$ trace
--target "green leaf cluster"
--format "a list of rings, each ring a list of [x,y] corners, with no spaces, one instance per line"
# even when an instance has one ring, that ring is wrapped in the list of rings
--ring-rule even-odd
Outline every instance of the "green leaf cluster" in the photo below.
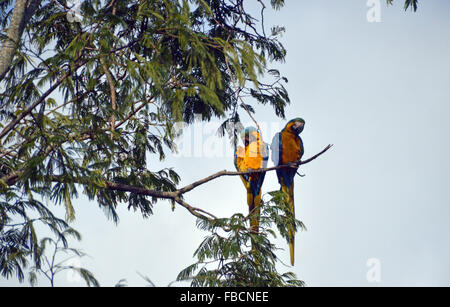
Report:
[[[294,273],[290,272],[280,273],[276,265],[281,261],[276,254],[278,249],[270,240],[277,237],[277,233],[287,240],[288,236],[288,229],[305,229],[304,225],[293,217],[286,201],[286,196],[282,191],[270,192],[271,199],[262,203],[261,208],[260,225],[258,233],[250,230],[247,223],[252,215],[246,216],[239,214],[235,214],[229,218],[209,220],[199,220],[197,226],[201,229],[211,233],[205,238],[194,253],[197,261],[180,272],[177,281],[191,281],[191,286],[198,287],[210,286],[215,287],[271,287],[304,286],[304,282],[298,279]]]

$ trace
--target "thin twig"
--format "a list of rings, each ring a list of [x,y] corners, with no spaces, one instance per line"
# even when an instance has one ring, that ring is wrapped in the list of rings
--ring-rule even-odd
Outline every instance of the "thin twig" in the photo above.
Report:
[[[261,6],[262,6],[261,13],[261,25],[264,37],[266,37],[264,22],[264,11],[266,8],[265,4],[261,1],[263,0],[258,0],[256,1],[260,2]]]
[[[240,90],[233,76],[232,75],[231,69],[226,55],[224,56],[227,69],[228,73],[231,79],[236,92],[236,95],[241,102],[241,106],[245,109],[251,119],[252,119],[256,126],[259,132],[262,133],[262,130],[261,130],[259,125],[255,118],[253,116],[245,103],[239,93],[241,91]]]
[[[108,68],[104,63],[102,66],[108,82],[110,88],[111,102],[111,106],[114,113],[116,109],[116,92],[113,79],[111,74]],[[113,134],[115,130],[115,114],[113,113],[111,117],[110,121],[111,138],[113,138]]]

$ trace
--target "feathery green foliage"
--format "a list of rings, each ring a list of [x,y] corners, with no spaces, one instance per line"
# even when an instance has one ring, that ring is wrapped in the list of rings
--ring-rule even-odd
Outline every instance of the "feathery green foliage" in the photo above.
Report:
[[[268,286],[272,287],[295,286],[304,286],[304,282],[298,279],[293,272],[279,273],[275,265],[280,261],[276,254],[278,248],[271,242],[271,238],[275,238],[277,232],[288,241],[288,226],[296,230],[305,228],[301,221],[295,219],[291,213],[284,193],[280,191],[270,192],[271,200],[261,203],[260,229],[257,235],[248,228],[248,221],[250,217],[235,213],[231,218],[215,219],[210,221],[204,220],[198,220],[198,227],[211,233],[203,241],[194,253],[198,261],[181,271],[177,279],[179,281],[191,280],[191,286],[198,287],[206,286],[215,287],[242,287],[246,286],[255,287]]]
[[[418,7],[419,0],[405,0],[404,8],[406,11],[409,7],[410,8],[415,11],[417,11]],[[392,5],[394,0],[386,0],[387,2],[387,4]]]
[[[37,276],[42,275],[46,277],[52,287],[55,285],[55,276],[59,273],[70,270],[75,271],[85,282],[88,287],[92,286],[97,287],[100,285],[98,281],[90,271],[84,268],[72,265],[67,263],[71,258],[75,257],[80,258],[87,255],[78,249],[70,248],[67,241],[68,237],[73,237],[79,241],[81,240],[81,236],[74,228],[67,228],[64,232],[59,235],[56,240],[47,236],[41,240],[38,248],[40,257],[40,265],[31,267],[28,280],[33,287],[37,284]],[[67,254],[72,254],[72,256],[61,259],[57,256],[62,253]],[[51,253],[47,252],[49,246],[53,248]]]

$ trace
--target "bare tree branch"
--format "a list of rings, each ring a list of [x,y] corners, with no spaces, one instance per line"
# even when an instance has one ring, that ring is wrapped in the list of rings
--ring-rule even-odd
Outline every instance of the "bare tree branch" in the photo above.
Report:
[[[272,171],[283,168],[296,168],[300,165],[306,164],[314,160],[324,153],[330,149],[333,145],[330,144],[326,147],[320,152],[312,157],[302,161],[290,163],[285,165],[276,166],[268,168],[257,169],[248,171],[238,172],[232,172],[224,170],[202,179],[182,188],[176,191],[180,194],[183,194],[192,190],[201,185],[202,185],[219,177],[226,176],[237,176],[255,173]]]
[[[211,217],[214,219],[218,219],[214,215],[208,212],[198,208],[195,208],[191,206],[183,200],[182,199],[181,197],[176,197],[174,200],[179,204],[185,208],[193,215],[199,218],[204,219],[211,219]],[[203,213],[205,214],[200,214]]]

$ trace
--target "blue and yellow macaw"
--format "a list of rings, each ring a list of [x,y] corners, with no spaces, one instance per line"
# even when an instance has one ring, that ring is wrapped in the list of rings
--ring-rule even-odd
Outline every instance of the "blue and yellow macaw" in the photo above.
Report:
[[[268,157],[268,145],[264,143],[258,130],[253,127],[246,127],[241,134],[241,137],[244,143],[245,147],[240,146],[236,148],[234,159],[235,168],[239,171],[245,171],[258,169],[267,167]],[[247,201],[249,209],[251,231],[258,234],[259,227],[259,223],[261,196],[261,189],[265,176],[265,172],[260,172],[240,176],[247,191]]]
[[[272,159],[275,166],[284,165],[291,162],[299,162],[304,152],[303,142],[299,135],[304,130],[305,121],[301,118],[294,118],[287,123],[283,130],[275,135],[272,144]],[[281,186],[281,190],[287,194],[287,202],[294,217],[295,217],[294,200],[294,178],[297,172],[297,168],[282,168],[276,170],[278,180]],[[293,227],[289,227],[288,231],[289,237],[290,256],[291,264],[294,265],[294,253],[295,233]]]

